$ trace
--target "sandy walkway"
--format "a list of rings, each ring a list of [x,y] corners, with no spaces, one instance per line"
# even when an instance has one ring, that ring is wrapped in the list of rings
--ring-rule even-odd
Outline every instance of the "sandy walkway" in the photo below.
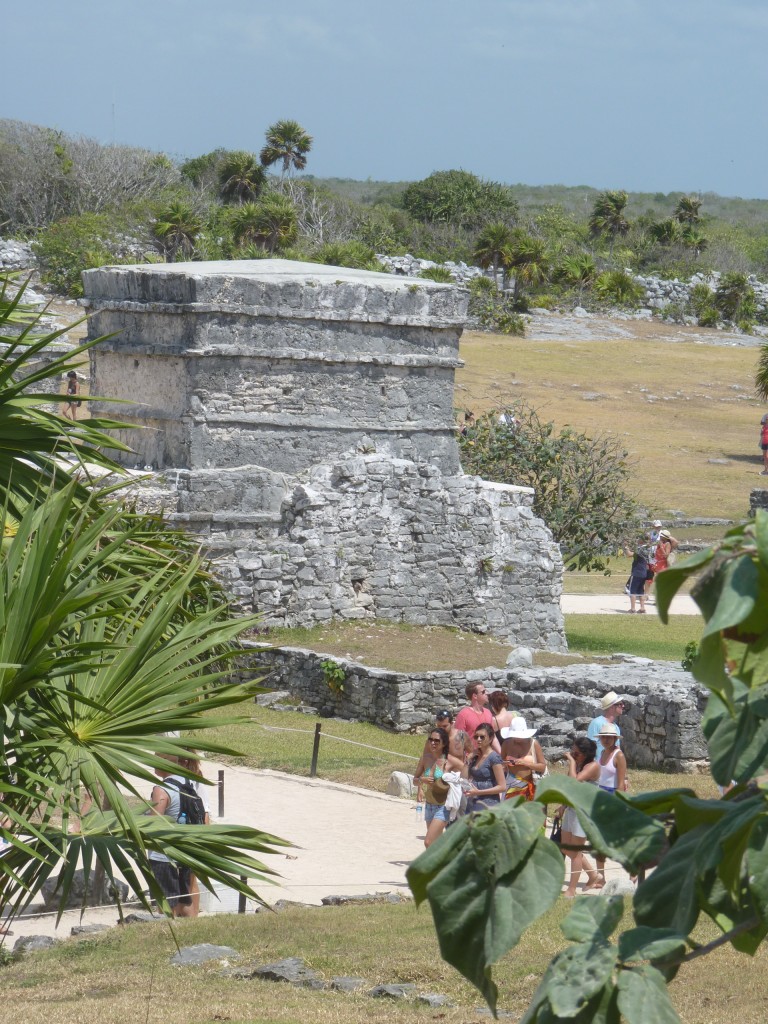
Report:
[[[560,602],[561,609],[564,614],[629,614],[629,598],[624,592],[605,595],[562,595]],[[700,614],[698,607],[689,595],[680,595],[673,598],[670,608],[670,614],[691,616]],[[656,616],[656,604],[647,604],[647,614]]]

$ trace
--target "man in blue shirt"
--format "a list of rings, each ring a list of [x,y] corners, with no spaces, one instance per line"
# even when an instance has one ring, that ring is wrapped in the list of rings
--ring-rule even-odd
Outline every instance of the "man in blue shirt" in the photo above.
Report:
[[[599,760],[604,748],[599,738],[599,733],[605,724],[616,725],[620,735],[621,731],[616,720],[624,711],[624,701],[613,691],[609,691],[601,700],[601,706],[603,714],[592,719],[587,731],[587,736],[597,744],[597,751],[596,760]],[[616,746],[620,746],[622,740],[618,739]]]

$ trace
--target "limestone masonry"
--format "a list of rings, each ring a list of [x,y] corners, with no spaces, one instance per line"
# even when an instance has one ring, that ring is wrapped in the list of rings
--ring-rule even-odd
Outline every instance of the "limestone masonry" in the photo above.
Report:
[[[95,415],[107,413],[145,428],[122,435],[135,451],[125,464],[156,469],[161,502],[172,520],[200,534],[241,607],[263,612],[268,624],[309,625],[336,617],[369,618],[470,628],[533,647],[565,648],[560,598],[562,566],[559,550],[544,523],[533,515],[531,489],[493,484],[461,474],[455,436],[453,390],[468,293],[455,287],[383,274],[278,260],[106,267],[83,274],[90,336],[115,335],[92,350],[92,393],[130,399],[132,407],[92,403]]]

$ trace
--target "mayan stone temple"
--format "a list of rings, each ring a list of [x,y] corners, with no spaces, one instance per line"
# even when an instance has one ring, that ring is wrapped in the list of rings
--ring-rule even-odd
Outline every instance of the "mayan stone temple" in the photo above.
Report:
[[[456,287],[385,274],[277,260],[106,267],[84,273],[90,337],[115,335],[92,349],[92,393],[130,400],[133,405],[94,403],[94,414],[109,414],[142,427],[122,436],[135,452],[123,462],[155,469],[154,485],[165,489],[164,505],[171,520],[200,536],[240,607],[264,613],[267,624],[309,625],[339,617],[456,626],[539,648],[566,649],[559,600],[563,563],[546,525],[533,515],[531,489],[490,483],[461,473],[455,432],[454,378],[468,294]]]

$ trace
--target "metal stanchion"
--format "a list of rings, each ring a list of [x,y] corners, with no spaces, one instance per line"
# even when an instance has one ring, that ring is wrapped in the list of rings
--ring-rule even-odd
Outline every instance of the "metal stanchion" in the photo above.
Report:
[[[218,772],[218,780],[217,784],[218,790],[218,817],[220,818],[224,816],[224,770],[220,769]]]
[[[315,731],[310,769],[310,778],[316,777],[319,752],[321,728],[321,723],[318,722],[315,727]]]

